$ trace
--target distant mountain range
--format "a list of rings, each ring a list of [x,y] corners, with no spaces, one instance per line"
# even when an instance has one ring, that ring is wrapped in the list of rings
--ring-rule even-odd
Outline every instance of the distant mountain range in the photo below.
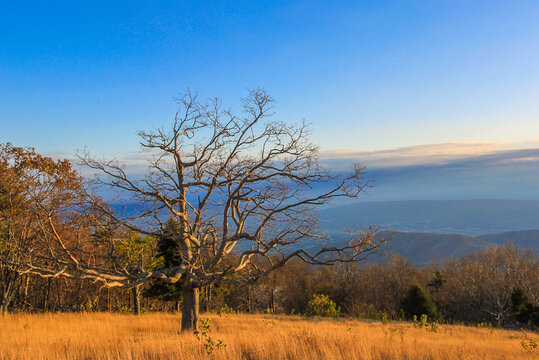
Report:
[[[389,236],[390,240],[384,251],[390,254],[398,254],[404,256],[418,266],[426,266],[431,261],[438,261],[445,258],[454,258],[483,250],[488,247],[510,243],[514,243],[517,247],[524,248],[529,248],[539,255],[539,230],[522,230],[478,236],[473,236],[462,234],[448,234],[405,232],[395,232]],[[381,234],[387,236],[387,234]]]
[[[539,256],[539,201],[531,200],[468,200],[454,201],[410,201],[364,202],[330,208],[319,211],[323,227],[336,243],[347,241],[348,237],[343,230],[347,228],[356,228],[375,224],[381,226],[383,230],[381,234],[387,236],[391,229],[391,239],[384,252],[403,255],[418,266],[425,266],[432,260],[437,261],[444,258],[457,257],[482,250],[488,247],[512,242],[519,247],[532,249]]]
[[[401,201],[361,202],[329,208],[320,211],[320,217],[324,228],[329,232],[340,231],[346,228],[377,224],[388,230],[457,234],[480,235],[519,230],[539,229],[539,200],[459,200],[429,201],[419,200],[417,201]]]
[[[382,259],[384,255],[398,254],[403,256],[418,266],[426,266],[432,261],[438,262],[443,259],[456,258],[481,251],[489,247],[511,243],[522,249],[529,249],[539,256],[539,229],[535,230],[523,230],[475,236],[463,234],[445,234],[421,232],[387,231],[382,231],[378,234],[389,240],[380,250],[378,255],[373,255],[369,259],[375,261]],[[350,239],[349,234],[339,232],[337,233],[329,233],[331,245],[338,246],[345,245]],[[303,247],[311,251],[319,250],[320,244],[308,241],[298,243],[296,247]]]

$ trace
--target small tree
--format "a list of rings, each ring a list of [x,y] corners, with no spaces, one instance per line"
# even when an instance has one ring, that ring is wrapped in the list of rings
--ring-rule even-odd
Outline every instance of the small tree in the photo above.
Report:
[[[127,230],[118,235],[122,240],[117,244],[118,254],[122,259],[122,263],[126,265],[127,270],[131,273],[136,273],[145,268],[151,268],[154,258],[152,250],[153,246],[153,238],[149,236],[145,236],[131,230]],[[141,286],[136,286],[131,289],[133,301],[133,313],[138,316],[141,312],[141,303],[140,299],[141,291]]]
[[[436,319],[438,318],[438,313],[435,305],[428,294],[421,286],[417,281],[413,281],[410,285],[408,290],[401,302],[401,307],[403,311],[407,318],[411,319],[415,316],[419,317],[422,315],[427,315],[429,318]]]
[[[306,309],[306,315],[309,316],[339,317],[341,315],[340,308],[336,306],[335,302],[330,299],[328,295],[322,294],[313,294],[312,299],[308,303]]]
[[[169,218],[163,229],[159,235],[157,243],[157,257],[154,269],[164,269],[179,266],[181,265],[181,259],[180,250],[175,239],[179,230],[179,225],[173,218]],[[180,302],[182,292],[181,283],[170,283],[159,279],[155,279],[150,282],[150,286],[145,290],[143,295],[147,297],[155,298],[166,301],[173,301]]]
[[[433,274],[431,282],[429,282],[428,286],[432,288],[436,291],[439,291],[447,281],[447,276],[442,270],[438,269],[437,270],[433,272]]]
[[[519,323],[525,326],[533,325],[534,326],[539,327],[539,306],[534,306],[525,292],[522,288],[517,286],[514,289],[511,295],[511,310],[513,314]]]
[[[436,300],[437,295],[441,289],[447,281],[447,276],[442,270],[438,269],[433,272],[433,273],[431,281],[428,284],[429,287],[432,288],[433,297],[433,301],[436,305],[437,298]]]

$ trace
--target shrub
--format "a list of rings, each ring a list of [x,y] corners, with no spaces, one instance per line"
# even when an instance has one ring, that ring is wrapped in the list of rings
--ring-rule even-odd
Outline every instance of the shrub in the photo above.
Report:
[[[381,322],[383,325],[387,325],[389,322],[388,315],[386,313],[382,313],[381,316]]]
[[[119,301],[117,301],[116,304],[116,311],[121,314],[130,314],[132,311],[128,306],[124,305]]]
[[[92,297],[94,298],[87,297],[87,298],[79,307],[81,311],[90,312],[99,310],[99,297],[97,296]]]
[[[194,335],[196,336],[198,340],[202,342],[207,355],[211,355],[215,350],[225,349],[226,345],[223,340],[216,340],[209,335],[211,326],[210,323],[210,319],[206,318],[201,320],[200,331],[194,331]]]
[[[220,316],[227,316],[235,313],[235,311],[225,303],[224,303],[221,308],[217,311],[217,314]]]
[[[340,307],[337,307],[335,303],[330,299],[328,295],[322,294],[314,294],[312,299],[308,302],[305,314],[308,316],[318,316],[333,317],[337,317],[341,316]]]
[[[416,315],[413,315],[413,321],[414,327],[421,328],[426,328],[428,324],[428,317],[426,314],[422,314],[419,320],[418,319]]]

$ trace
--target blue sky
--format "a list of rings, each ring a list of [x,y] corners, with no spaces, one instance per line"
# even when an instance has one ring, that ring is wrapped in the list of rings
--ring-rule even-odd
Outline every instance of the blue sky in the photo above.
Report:
[[[313,141],[320,145],[328,164],[337,165],[350,160],[366,162],[382,183],[395,183],[393,190],[376,189],[381,198],[393,193],[413,197],[495,197],[539,198],[539,156],[535,150],[539,145],[539,2],[535,1],[295,1],[218,2],[182,1],[143,2],[139,1],[45,2],[11,1],[0,4],[0,141],[34,147],[41,152],[71,156],[84,146],[98,155],[125,157],[137,150],[137,131],[167,124],[176,109],[172,97],[189,86],[205,97],[221,96],[226,103],[235,108],[248,88],[262,86],[277,100],[276,117],[289,122],[305,118],[313,124]],[[444,173],[448,166],[457,166],[449,177]],[[417,191],[402,186],[411,180]],[[446,182],[463,184],[455,191]],[[503,162],[493,161],[493,156],[502,154]],[[465,171],[473,172],[472,181]],[[523,157],[521,150],[531,150]]]

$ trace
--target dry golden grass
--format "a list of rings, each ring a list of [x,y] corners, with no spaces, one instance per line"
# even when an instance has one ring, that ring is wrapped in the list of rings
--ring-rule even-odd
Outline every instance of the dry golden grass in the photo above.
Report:
[[[487,329],[458,326],[439,326],[437,333],[415,328],[412,324],[398,323],[383,324],[348,320],[308,320],[298,317],[251,315],[233,315],[222,317],[215,315],[202,315],[211,319],[211,329],[210,336],[216,340],[223,340],[227,346],[208,356],[202,344],[191,334],[179,333],[179,315],[154,313],[137,316],[102,313],[78,314],[45,314],[41,315],[23,314],[0,317],[0,359],[202,359],[206,358],[221,359],[478,359],[529,359],[534,358],[521,347],[520,340],[526,335],[522,332],[496,330],[493,334]],[[526,333],[528,337],[539,343],[538,334]]]

